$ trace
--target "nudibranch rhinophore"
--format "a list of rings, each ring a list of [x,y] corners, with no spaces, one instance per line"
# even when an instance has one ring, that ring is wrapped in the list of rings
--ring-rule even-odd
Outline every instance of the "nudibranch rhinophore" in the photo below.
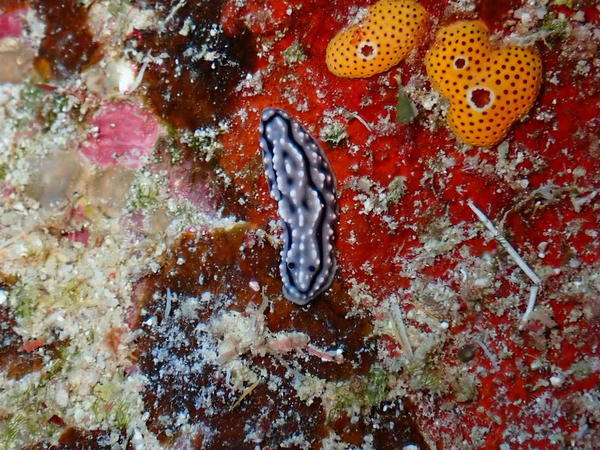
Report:
[[[285,297],[296,304],[305,305],[330,286],[336,272],[336,261],[334,249],[335,228],[338,214],[335,180],[331,167],[323,151],[309,133],[283,110],[270,108],[263,111],[260,129],[260,143],[263,153],[266,176],[272,198],[278,202],[278,211],[283,227],[283,245],[279,267],[283,285],[283,292]]]
[[[488,28],[481,20],[458,21],[439,30],[434,44],[429,51],[425,60],[428,75],[434,88],[449,100],[448,123],[461,140],[472,145],[484,147],[491,147],[502,140],[513,123],[528,112],[533,105],[540,89],[542,81],[542,65],[541,58],[535,47],[506,46],[496,47],[492,45]]]

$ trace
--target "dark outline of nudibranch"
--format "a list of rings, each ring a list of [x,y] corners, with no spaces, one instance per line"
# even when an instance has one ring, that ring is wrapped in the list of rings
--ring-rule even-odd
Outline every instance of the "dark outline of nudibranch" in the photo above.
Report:
[[[338,214],[335,178],[330,165],[324,153],[312,136],[283,110],[268,108],[263,111],[260,128],[260,143],[263,153],[265,172],[272,198],[278,202],[278,212],[284,229],[283,236],[284,244],[280,253],[281,259],[279,267],[283,285],[284,296],[289,300],[300,305],[305,305],[327,289],[332,283],[336,269],[335,246],[335,228]]]

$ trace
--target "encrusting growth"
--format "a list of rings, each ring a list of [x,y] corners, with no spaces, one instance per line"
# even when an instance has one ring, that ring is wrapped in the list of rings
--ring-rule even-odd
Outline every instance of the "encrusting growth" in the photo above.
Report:
[[[397,65],[415,46],[425,33],[426,29],[424,25],[427,18],[427,11],[418,3],[411,0],[380,0],[371,6],[367,15],[361,22],[337,33],[328,45],[326,52],[326,63],[329,70],[336,76],[350,78],[365,78],[385,71]]]
[[[497,48],[492,45],[489,38],[489,30],[483,22],[476,20],[456,22],[439,30],[434,44],[426,56],[426,68],[433,87],[450,101],[450,108],[448,114],[448,123],[461,140],[472,145],[484,147],[491,147],[502,140],[513,123],[529,111],[538,95],[542,79],[542,68],[541,59],[535,47],[525,47],[511,46]]]

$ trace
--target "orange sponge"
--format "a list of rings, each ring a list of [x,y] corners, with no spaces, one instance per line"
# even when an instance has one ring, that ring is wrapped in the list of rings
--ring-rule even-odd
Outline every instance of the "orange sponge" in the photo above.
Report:
[[[326,52],[326,63],[329,70],[336,76],[351,78],[369,77],[375,74],[385,71],[398,64],[418,42],[426,31],[424,24],[427,17],[427,12],[420,4],[412,0],[380,0],[371,6],[366,17],[359,23],[337,33],[328,45]]]
[[[437,90],[450,101],[450,109],[448,113],[448,123],[459,137],[465,142],[476,146],[489,147],[501,141],[515,121],[528,112],[537,97],[542,82],[542,69],[541,58],[535,48],[514,46],[498,48],[491,45],[489,38],[489,31],[482,21],[459,21],[439,30],[434,44],[426,56],[426,69],[433,86]]]

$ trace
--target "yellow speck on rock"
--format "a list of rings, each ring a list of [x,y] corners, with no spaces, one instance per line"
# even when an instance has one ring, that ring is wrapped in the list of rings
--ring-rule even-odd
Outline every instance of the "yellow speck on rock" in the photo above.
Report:
[[[430,49],[426,57],[426,68],[433,87],[449,100],[448,123],[461,140],[472,145],[484,147],[491,147],[502,140],[513,123],[529,111],[538,95],[542,80],[542,66],[541,59],[535,47],[520,47],[516,46],[494,47],[489,41],[489,30],[483,22],[476,20],[456,22],[439,30],[434,44]]]
[[[425,33],[426,29],[424,25],[428,15],[425,9],[418,3],[412,0],[380,0],[371,6],[367,15],[361,22],[337,33],[329,43],[326,52],[326,63],[329,70],[336,76],[350,78],[365,78],[385,71],[397,65],[415,46]]]

